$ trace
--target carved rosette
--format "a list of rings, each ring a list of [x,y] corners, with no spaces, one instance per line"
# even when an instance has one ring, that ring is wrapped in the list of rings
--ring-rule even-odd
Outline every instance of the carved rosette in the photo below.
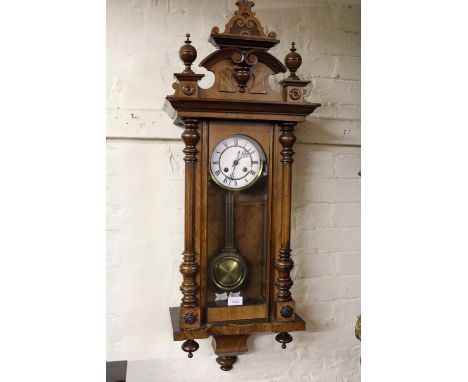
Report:
[[[194,94],[195,92],[195,86],[193,84],[189,83],[187,84],[185,84],[182,88],[183,93],[186,95],[190,96]]]
[[[197,318],[195,313],[192,311],[188,312],[184,315],[184,322],[189,325],[193,325],[196,321]]]
[[[289,305],[285,305],[281,308],[280,313],[280,315],[284,318],[286,319],[290,318],[293,314],[293,308]]]
[[[283,184],[282,185],[282,206],[281,247],[279,256],[276,261],[275,267],[277,271],[277,275],[275,283],[276,288],[275,300],[277,304],[277,319],[282,320],[290,320],[294,319],[294,303],[290,290],[293,284],[290,273],[294,266],[294,262],[291,258],[290,238],[291,222],[291,200],[292,178],[292,165],[294,152],[292,148],[296,140],[294,133],[296,123],[290,122],[283,122],[281,125],[281,132],[279,140],[282,147],[281,154]],[[286,305],[292,311],[286,317],[284,314]]]
[[[300,99],[302,95],[302,91],[300,89],[296,88],[292,88],[289,92],[289,95],[292,100],[296,101]]]
[[[185,249],[183,255],[183,261],[179,268],[183,278],[180,289],[183,295],[181,306],[181,328],[196,327],[200,327],[200,321],[195,318],[199,315],[199,311],[197,295],[199,291],[197,283],[197,275],[200,269],[195,252],[194,238],[195,204],[195,177],[197,157],[198,151],[196,146],[200,138],[198,130],[199,121],[195,119],[183,119],[185,129],[182,135],[182,139],[185,144],[184,152],[185,170],[185,232],[184,239]],[[191,316],[195,319],[193,322]]]

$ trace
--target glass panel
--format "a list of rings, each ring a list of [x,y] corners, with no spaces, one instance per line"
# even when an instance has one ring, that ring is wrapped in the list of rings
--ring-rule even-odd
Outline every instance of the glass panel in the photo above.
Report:
[[[265,281],[267,241],[268,180],[266,163],[262,175],[251,187],[244,190],[236,191],[228,191],[210,180],[208,188],[208,254],[207,259],[208,271],[207,292],[208,307],[227,307],[227,294],[243,296],[243,305],[256,305],[265,303],[266,286]]]

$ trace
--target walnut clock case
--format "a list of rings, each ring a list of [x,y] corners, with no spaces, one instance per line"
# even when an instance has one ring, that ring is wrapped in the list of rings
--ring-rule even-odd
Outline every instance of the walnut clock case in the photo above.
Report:
[[[181,305],[170,309],[174,340],[183,341],[182,348],[191,358],[199,346],[196,340],[212,336],[214,350],[222,370],[229,371],[240,354],[247,352],[247,339],[253,332],[274,332],[283,349],[293,340],[289,332],[305,330],[305,322],[296,311],[296,303],[292,296],[290,272],[293,267],[290,244],[292,171],[296,126],[321,105],[305,101],[304,93],[309,81],[302,81],[295,73],[303,61],[293,44],[283,63],[267,51],[280,42],[274,32],[266,33],[252,10],[253,1],[238,0],[236,4],[238,9],[221,34],[217,26],[212,29],[210,40],[218,49],[201,61],[200,65],[215,74],[214,86],[206,90],[197,85],[204,75],[195,73],[191,67],[198,55],[188,36],[178,53],[186,68],[180,73],[175,73],[174,94],[166,98],[176,112],[176,123],[184,128],[182,138],[185,145],[185,229],[183,261],[179,267],[184,279],[180,288],[183,295]],[[279,83],[283,90],[277,93],[269,86],[269,77],[289,70],[291,75]]]

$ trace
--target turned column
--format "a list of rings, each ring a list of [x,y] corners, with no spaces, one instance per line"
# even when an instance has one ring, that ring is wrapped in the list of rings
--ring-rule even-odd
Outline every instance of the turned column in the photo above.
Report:
[[[183,278],[180,289],[183,295],[180,310],[180,325],[181,329],[186,330],[194,329],[200,327],[200,310],[198,298],[199,288],[197,284],[197,275],[200,269],[195,251],[195,233],[194,229],[195,221],[195,180],[198,150],[196,146],[200,138],[198,130],[199,120],[186,118],[188,119],[183,119],[185,127],[182,137],[185,147],[183,151],[185,155],[184,159],[185,163],[185,223],[184,246],[183,261],[179,268]]]
[[[291,201],[292,179],[292,168],[294,152],[292,148],[296,140],[294,133],[296,123],[290,122],[280,122],[281,130],[279,140],[282,147],[281,153],[282,173],[281,227],[281,247],[279,255],[276,260],[275,266],[277,273],[275,284],[276,288],[275,300],[276,304],[276,319],[280,321],[287,321],[294,320],[295,316],[295,303],[290,292],[293,282],[290,277],[290,273],[294,265],[291,255],[290,241],[291,223]]]

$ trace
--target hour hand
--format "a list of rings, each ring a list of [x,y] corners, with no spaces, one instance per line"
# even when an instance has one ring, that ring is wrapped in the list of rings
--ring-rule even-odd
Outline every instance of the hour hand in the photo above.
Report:
[[[238,163],[240,156],[240,150],[239,150],[236,158],[233,162],[232,168],[233,167],[235,167]]]

